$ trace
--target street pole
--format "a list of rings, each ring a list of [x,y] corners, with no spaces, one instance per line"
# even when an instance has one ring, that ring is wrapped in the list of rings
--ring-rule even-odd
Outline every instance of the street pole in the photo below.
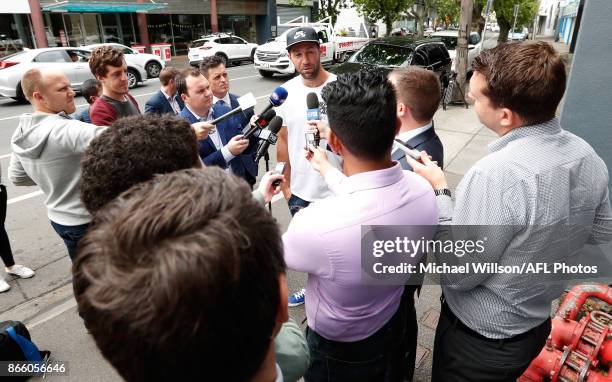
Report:
[[[493,0],[488,0],[487,3],[485,11],[485,22],[484,27],[481,38],[482,42],[482,46],[484,50],[485,38],[487,27],[489,14],[492,3]]]
[[[456,58],[456,68],[457,72],[456,83],[458,88],[453,96],[453,100],[457,100],[465,88],[468,59],[468,41],[470,29],[472,13],[473,11],[473,0],[461,0],[461,9],[460,24],[458,34],[458,42]],[[459,101],[464,102],[464,99]]]
[[[513,34],[515,29],[517,17],[519,12],[519,4],[515,4],[514,6],[513,13],[513,25],[511,31],[512,35]]]

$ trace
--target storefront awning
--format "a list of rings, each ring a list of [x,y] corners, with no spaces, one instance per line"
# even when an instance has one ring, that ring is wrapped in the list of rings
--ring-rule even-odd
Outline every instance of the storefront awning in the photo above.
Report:
[[[54,3],[41,4],[42,12],[60,12],[83,13],[145,13],[152,10],[162,9],[167,7],[167,3],[159,3],[145,2],[141,3],[133,2],[116,2],[94,1],[71,1],[71,0]]]

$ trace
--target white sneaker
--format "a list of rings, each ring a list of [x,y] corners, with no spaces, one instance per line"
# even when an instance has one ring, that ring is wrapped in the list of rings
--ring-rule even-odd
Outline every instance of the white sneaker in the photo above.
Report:
[[[10,289],[10,285],[2,278],[0,278],[0,293],[8,291]]]
[[[36,274],[33,270],[22,265],[17,265],[17,264],[9,268],[5,268],[6,272],[13,275],[17,276],[21,278],[30,278],[32,277]]]

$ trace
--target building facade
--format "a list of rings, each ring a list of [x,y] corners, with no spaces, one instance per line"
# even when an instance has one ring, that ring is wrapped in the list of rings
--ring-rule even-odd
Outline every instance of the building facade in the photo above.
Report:
[[[565,0],[561,2],[560,9],[559,36],[560,40],[566,44],[570,45],[574,34],[580,1],[581,0]]]
[[[257,0],[165,0],[155,3],[149,0],[118,0],[106,1],[84,0],[13,0],[0,2],[0,57],[25,48],[61,46],[79,46],[107,42],[114,42],[126,45],[148,45],[156,43],[167,43],[172,45],[174,54],[186,54],[191,42],[206,34],[224,32],[235,34],[251,42],[262,43],[278,33],[277,22],[285,22],[295,17],[304,15],[312,20],[314,2],[310,1],[299,7],[292,6],[285,0]]]
[[[536,36],[551,37],[557,35],[560,13],[560,0],[541,0],[538,13],[536,17],[535,34]]]

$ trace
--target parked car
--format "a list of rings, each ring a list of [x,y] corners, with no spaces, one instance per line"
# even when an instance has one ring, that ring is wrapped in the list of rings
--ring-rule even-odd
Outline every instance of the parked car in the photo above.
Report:
[[[365,45],[344,63],[333,66],[329,69],[332,73],[338,74],[354,72],[361,70],[366,70],[378,72],[385,74],[394,69],[413,65],[422,67],[434,71],[440,79],[442,84],[447,84],[450,75],[452,61],[446,47],[442,41],[431,39],[417,40],[406,37],[387,37],[374,40]]]
[[[439,39],[443,42],[448,50],[450,56],[453,61],[451,70],[456,72],[456,50],[458,43],[458,31],[450,31],[442,31],[433,33],[430,37]],[[471,78],[471,65],[475,57],[481,53],[482,49],[482,42],[479,34],[475,32],[471,32],[468,42],[468,71],[467,76]]]
[[[128,66],[145,68],[146,76],[145,78],[157,78],[164,67],[165,63],[159,56],[145,53],[141,53],[131,48],[121,44],[113,43],[101,43],[84,46],[84,48],[91,50],[96,47],[108,45],[121,50],[124,54],[125,59]]]
[[[91,51],[84,47],[79,48],[65,47],[57,47],[53,48],[43,48],[26,50],[0,59],[0,95],[21,101],[25,100],[20,82],[24,73],[31,68],[52,68],[62,71],[68,78],[74,90],[79,92],[83,82],[94,77],[90,70],[88,63]],[[128,62],[128,74],[129,86],[131,89],[148,77],[145,68]]]
[[[525,32],[525,28],[518,28],[513,31],[515,32],[509,32],[508,35],[508,41],[511,42],[521,42],[526,40],[527,36]]]
[[[188,55],[190,65],[195,66],[199,65],[203,58],[216,55],[222,58],[228,66],[228,62],[235,62],[247,60],[253,60],[258,44],[250,43],[240,37],[228,34],[221,34],[209,35],[197,40],[193,41],[190,49]]]

